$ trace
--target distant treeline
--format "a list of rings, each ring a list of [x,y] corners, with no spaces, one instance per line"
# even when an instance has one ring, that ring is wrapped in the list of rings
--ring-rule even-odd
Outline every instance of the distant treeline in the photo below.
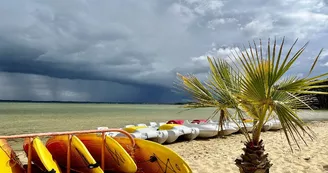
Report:
[[[316,95],[314,96],[318,99],[317,100],[314,104],[315,108],[322,109],[328,109],[328,95]],[[314,89],[312,90],[324,92],[328,92],[328,88],[327,87],[325,88]],[[327,82],[322,83],[322,85],[328,85],[328,81],[325,81]]]

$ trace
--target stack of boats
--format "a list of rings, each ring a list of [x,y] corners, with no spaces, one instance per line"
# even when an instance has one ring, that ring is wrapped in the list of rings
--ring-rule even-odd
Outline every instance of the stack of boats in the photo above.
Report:
[[[167,147],[151,141],[135,138],[125,131],[116,129],[110,129],[106,130],[92,130],[92,134],[80,131],[74,131],[74,133],[60,132],[45,133],[8,136],[0,136],[0,172],[3,173],[68,173],[104,173],[108,172],[125,173],[192,173],[188,164],[176,153]],[[16,138],[25,138],[23,148],[29,160],[27,164],[23,165],[9,144],[6,139],[13,139]],[[109,136],[103,133],[111,130],[118,131],[127,136],[115,137]],[[52,136],[44,143],[39,136]]]
[[[106,127],[98,127],[98,130],[63,132],[44,133],[6,136],[0,136],[0,173],[39,173],[43,172],[56,173],[69,172],[92,173],[118,172],[129,173],[139,172],[140,173],[191,173],[192,171],[186,162],[176,153],[167,147],[159,144],[166,143],[173,143],[179,138],[186,140],[192,140],[196,138],[208,138],[213,137],[219,134],[224,135],[230,135],[239,131],[244,127],[249,133],[253,129],[251,121],[242,121],[234,123],[230,122],[226,122],[220,127],[217,122],[210,120],[194,120],[190,122],[186,120],[170,120],[170,121],[158,123],[152,122],[145,124],[127,125],[121,129],[109,129]],[[6,140],[16,138],[25,138],[23,148],[28,158],[28,164],[24,166]],[[265,123],[262,131],[281,129],[281,123],[277,120],[273,119]],[[38,137],[43,136],[51,136],[45,143]]]
[[[248,120],[232,122],[225,122],[222,127],[218,125],[218,122],[210,119],[208,120],[202,120],[204,119],[190,121],[186,120],[177,120],[170,120],[166,122],[162,122],[158,123],[154,122],[149,122],[149,125],[145,124],[127,125],[121,129],[128,132],[135,138],[145,139],[153,141],[161,144],[166,143],[172,143],[178,140],[176,139],[188,140],[192,140],[198,138],[211,138],[220,135],[227,136],[239,132],[241,132],[245,127],[247,132],[251,132],[253,129],[253,122]],[[271,119],[264,124],[262,131],[274,130],[278,130],[282,128],[280,121],[276,119]],[[116,132],[109,132],[108,135],[114,137],[122,136],[123,134]],[[98,127],[98,129],[105,129],[108,127]]]

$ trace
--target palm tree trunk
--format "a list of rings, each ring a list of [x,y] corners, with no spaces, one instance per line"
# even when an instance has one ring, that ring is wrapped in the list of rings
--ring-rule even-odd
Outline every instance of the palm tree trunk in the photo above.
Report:
[[[261,132],[262,131],[263,121],[259,120],[258,124],[254,130],[252,134],[253,136],[253,142],[255,145],[259,144]]]
[[[264,105],[260,112],[260,116],[258,117],[262,117],[257,120],[259,121],[255,123],[258,123],[253,125],[257,128],[254,129],[252,139],[253,137],[253,144],[255,145],[259,145],[261,132],[262,130],[263,124],[264,126],[265,118],[267,113],[268,107],[268,105]]]
[[[239,167],[240,173],[269,173],[269,169],[272,165],[268,159],[268,154],[264,154],[265,150],[264,151],[264,146],[262,141],[263,140],[259,141],[258,145],[254,145],[253,141],[246,143],[245,144],[246,148],[243,148],[244,154],[241,155],[241,157],[235,160],[235,164]]]

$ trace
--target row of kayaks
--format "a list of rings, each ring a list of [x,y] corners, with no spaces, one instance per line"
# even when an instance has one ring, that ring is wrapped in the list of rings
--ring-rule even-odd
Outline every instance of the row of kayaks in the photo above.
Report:
[[[176,153],[170,149],[164,146],[154,142],[137,138],[134,139],[135,147],[130,138],[124,137],[117,137],[105,136],[105,144],[103,147],[103,138],[101,134],[89,133],[69,136],[65,135],[53,136],[44,143],[39,137],[35,137],[32,141],[28,137],[24,141],[23,148],[27,156],[30,150],[32,165],[32,173],[39,173],[43,172],[52,173],[62,173],[67,171],[67,163],[68,145],[70,145],[70,168],[71,172],[90,173],[116,172],[123,173],[133,173],[137,172],[144,173],[191,173],[192,171],[186,162]],[[0,167],[1,173],[25,173],[27,170],[27,166],[22,164],[13,150],[5,139],[0,139]],[[104,161],[104,169],[101,169],[102,160]],[[102,150],[104,154],[102,158]]]
[[[143,139],[154,141],[161,144],[166,143],[171,143],[175,142],[178,138],[188,140],[192,140],[196,138],[209,138],[221,135],[225,136],[230,135],[234,133],[241,132],[245,127],[247,132],[251,132],[253,129],[253,122],[249,120],[240,121],[232,122],[227,122],[223,124],[222,128],[219,126],[217,121],[209,120],[191,120],[193,121],[184,120],[178,119],[180,120],[170,120],[166,122],[162,122],[158,123],[154,122],[150,122],[147,126],[147,124],[125,125],[122,129],[130,133],[133,137]],[[262,129],[263,131],[274,130],[278,130],[282,128],[280,121],[276,119],[271,119],[265,123]],[[116,132],[108,132],[108,135],[114,137],[122,136],[123,134]],[[108,127],[98,127],[98,129],[105,129]]]

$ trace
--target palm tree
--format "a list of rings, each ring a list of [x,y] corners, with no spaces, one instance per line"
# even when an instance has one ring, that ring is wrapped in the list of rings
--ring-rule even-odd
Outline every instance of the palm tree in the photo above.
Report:
[[[267,173],[272,165],[268,159],[268,154],[264,154],[264,146],[261,137],[261,129],[268,119],[274,116],[280,120],[285,135],[292,150],[292,144],[293,140],[298,146],[298,140],[305,142],[304,134],[307,134],[312,140],[313,134],[303,121],[298,116],[296,110],[299,108],[311,108],[309,104],[311,102],[313,94],[328,94],[328,92],[318,91],[312,90],[320,88],[328,88],[328,85],[321,85],[328,79],[322,79],[327,73],[310,77],[310,75],[313,70],[322,51],[316,56],[308,74],[304,77],[290,75],[286,76],[286,74],[295,62],[305,50],[307,43],[293,54],[292,50],[297,41],[295,41],[283,57],[283,48],[285,39],[283,38],[279,48],[276,43],[276,38],[272,47],[269,38],[267,48],[263,47],[260,39],[259,48],[254,41],[253,47],[249,42],[249,50],[244,47],[243,51],[234,51],[228,59],[216,59],[208,57],[210,69],[209,77],[207,82],[203,83],[193,75],[184,75],[178,74],[178,78],[180,79],[179,88],[189,93],[196,102],[184,105],[184,107],[189,108],[213,107],[216,108],[214,114],[220,112],[219,124],[222,128],[222,123],[228,119],[235,120],[249,118],[253,119],[253,131],[249,135],[245,130],[243,133],[246,138],[244,153],[235,162],[241,173]],[[227,108],[233,108],[234,112],[230,113]]]

